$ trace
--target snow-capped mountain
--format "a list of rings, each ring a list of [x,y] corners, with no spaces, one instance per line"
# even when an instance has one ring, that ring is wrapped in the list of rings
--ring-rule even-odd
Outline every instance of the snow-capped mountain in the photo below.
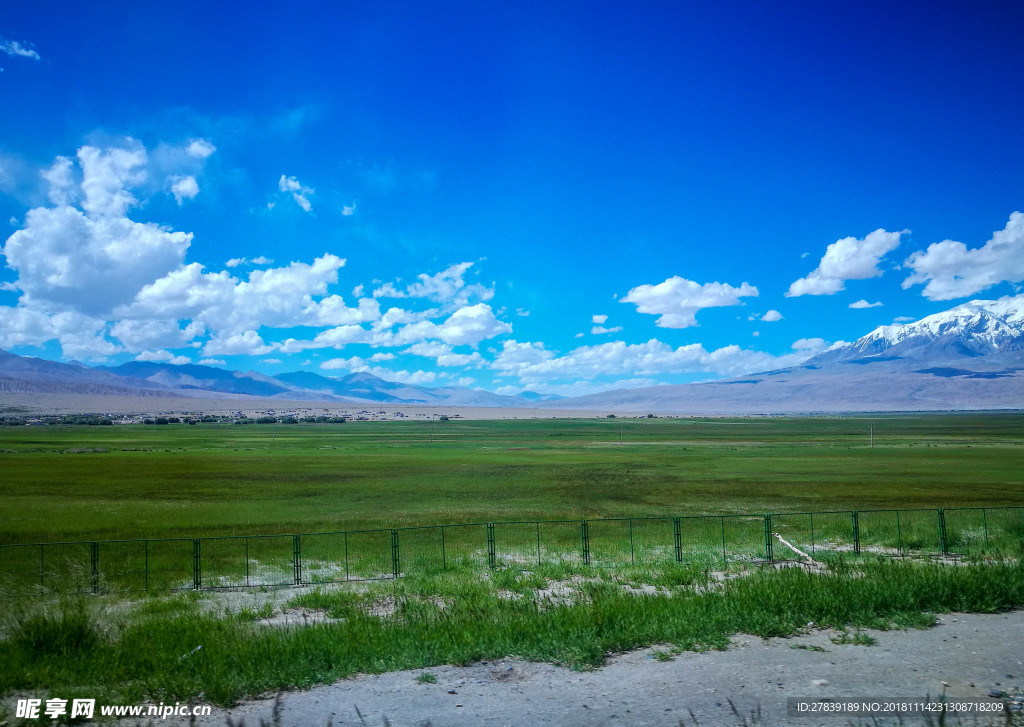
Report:
[[[882,355],[889,357],[939,361],[964,356],[970,357],[1024,350],[1024,295],[996,300],[975,300],[910,323],[881,326],[847,346],[828,351],[811,358],[806,364],[816,365]]]
[[[558,407],[594,410],[711,413],[767,413],[1024,409],[1024,295],[996,300],[975,300],[911,323],[882,326],[849,344],[821,353],[794,367],[706,383],[612,391],[564,400]]]

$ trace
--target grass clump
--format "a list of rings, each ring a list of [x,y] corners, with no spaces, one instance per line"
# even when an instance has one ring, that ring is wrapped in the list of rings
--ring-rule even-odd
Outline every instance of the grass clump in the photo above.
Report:
[[[764,569],[731,579],[710,590],[685,585],[643,596],[629,594],[612,573],[577,567],[565,582],[572,596],[553,602],[528,595],[512,599],[480,572],[469,569],[435,573],[352,588],[319,589],[295,597],[285,606],[320,610],[338,620],[285,628],[262,626],[193,607],[187,598],[168,599],[153,607],[133,609],[109,634],[71,607],[61,625],[24,619],[0,639],[0,692],[55,690],[90,684],[116,685],[114,702],[189,700],[202,693],[207,701],[227,705],[239,699],[268,692],[306,688],[352,675],[517,657],[586,669],[602,665],[609,654],[658,644],[668,659],[681,650],[726,649],[732,635],[743,632],[766,637],[802,634],[811,620],[823,628],[846,629],[851,643],[865,643],[858,630],[931,626],[936,612],[952,610],[991,612],[1024,606],[1024,565],[1016,562],[958,566],[905,562],[840,563],[832,573],[817,574],[795,569]],[[510,572],[500,577],[523,586]],[[529,582],[534,572],[520,575]]]

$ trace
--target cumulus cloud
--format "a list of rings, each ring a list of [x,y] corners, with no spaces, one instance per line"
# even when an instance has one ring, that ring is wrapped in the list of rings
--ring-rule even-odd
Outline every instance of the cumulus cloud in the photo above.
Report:
[[[203,348],[204,356],[229,355],[263,355],[275,350],[275,346],[267,345],[255,330],[248,330],[244,332],[226,336],[216,335],[207,342]]]
[[[607,320],[608,316],[603,314],[599,315],[596,314],[592,316],[592,323],[599,325],[603,325]]]
[[[870,308],[879,307],[883,305],[880,301],[872,303],[864,299],[861,299],[848,305],[850,309],[863,309]]]
[[[903,264],[914,272],[901,283],[904,290],[916,284],[925,284],[922,295],[930,300],[945,300],[969,296],[1002,282],[1019,282],[1024,280],[1024,214],[1018,211],[1012,213],[1004,229],[994,233],[991,239],[980,248],[968,249],[963,243],[949,240],[931,244],[925,251],[916,251]]]
[[[356,309],[347,308],[338,296],[328,296],[317,302],[313,296],[326,294],[328,285],[337,282],[339,269],[345,265],[346,260],[328,253],[314,260],[312,264],[293,262],[287,266],[251,271],[245,281],[234,277],[225,271],[208,274],[198,262],[185,265],[144,287],[131,304],[118,309],[120,316],[130,318],[169,318],[196,320],[221,333],[236,333],[261,326],[278,327],[301,325],[330,325],[347,321],[373,319],[377,314],[377,306],[371,301]]]
[[[741,297],[755,297],[759,295],[757,288],[745,282],[738,287],[716,282],[701,284],[676,276],[656,285],[642,285],[634,288],[621,298],[621,302],[636,304],[638,312],[660,316],[655,325],[665,328],[684,328],[698,325],[695,314],[704,308],[739,305]]]
[[[135,357],[135,361],[156,362],[167,363],[175,365],[182,365],[192,363],[191,359],[186,356],[175,355],[168,351],[164,350],[146,350]]]
[[[198,363],[202,365],[217,366],[222,366],[226,364],[225,360],[213,358],[203,358]]]
[[[397,298],[423,298],[452,307],[464,307],[472,300],[487,301],[493,297],[494,289],[483,285],[474,283],[467,283],[464,278],[473,265],[472,261],[455,264],[433,275],[419,274],[416,281],[410,284],[404,289],[391,282],[384,283],[375,289],[372,294],[374,298],[384,297]]]
[[[880,228],[859,240],[853,237],[843,238],[829,245],[817,268],[808,275],[793,282],[786,293],[787,298],[805,295],[830,295],[843,290],[845,281],[871,278],[880,276],[884,273],[878,266],[885,255],[899,246],[901,236],[908,231],[890,232]]]
[[[778,311],[773,309],[766,312],[760,319],[760,321],[767,322],[775,322],[783,319],[782,314]]]
[[[3,251],[9,266],[18,273],[17,287],[23,292],[22,304],[54,309],[74,309],[96,315],[107,313],[117,306],[130,302],[140,289],[172,271],[182,262],[192,239],[191,233],[171,232],[151,223],[137,223],[125,217],[91,216],[69,206],[36,209],[28,211],[24,228],[14,233],[7,241]]]
[[[200,322],[194,321],[181,328],[177,320],[169,319],[139,320],[126,319],[115,322],[110,328],[110,335],[119,340],[127,352],[138,352],[150,349],[172,348],[188,345],[205,332],[205,326]]]
[[[484,365],[484,360],[478,352],[472,352],[468,354],[456,353],[450,345],[436,342],[422,342],[410,346],[405,352],[428,358],[433,358],[440,367],[478,367]]]
[[[357,205],[354,201],[351,205],[343,205],[342,210],[342,216],[351,216],[355,214],[357,209]]]
[[[190,156],[196,159],[205,159],[212,155],[217,149],[212,143],[205,139],[192,139],[185,148],[186,153]]]
[[[591,334],[596,335],[608,334],[620,332],[623,330],[623,326],[606,327],[598,325],[591,328]]]
[[[395,382],[413,385],[421,385],[430,383],[436,380],[437,376],[434,372],[429,372],[420,370],[413,372],[402,370],[394,370],[366,365],[365,361],[357,356],[348,359],[342,358],[331,359],[321,363],[320,368],[327,370],[343,369],[352,372],[366,372],[385,380]]]
[[[281,192],[291,193],[293,199],[306,213],[312,213],[312,206],[308,197],[314,193],[315,189],[302,185],[295,176],[287,177],[281,174],[278,185]]]
[[[0,38],[0,51],[9,56],[16,57],[22,57],[37,61],[41,60],[39,53],[26,44],[22,42]]]
[[[170,177],[171,187],[171,191],[176,200],[179,207],[185,199],[194,199],[200,190],[197,182],[194,176],[190,175]]]
[[[801,362],[828,344],[820,339],[802,339],[794,345],[793,353],[778,356],[730,345],[708,352],[701,343],[674,347],[654,339],[634,345],[618,341],[576,348],[563,356],[544,348],[543,344],[506,341],[490,367],[503,374],[517,377],[528,386],[562,380],[588,381],[601,376],[629,375],[646,377],[661,374],[712,373],[724,376],[736,376],[794,365]]]

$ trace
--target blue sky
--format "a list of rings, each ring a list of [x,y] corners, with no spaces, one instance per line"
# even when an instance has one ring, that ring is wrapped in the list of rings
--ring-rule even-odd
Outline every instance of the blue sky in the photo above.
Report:
[[[113,363],[136,359],[199,362],[271,374],[300,369],[336,376],[359,370],[413,383],[574,394],[620,387],[703,380],[784,366],[882,325],[939,311],[969,299],[1018,295],[1024,269],[1024,112],[1019,45],[1024,9],[1011,4],[825,3],[308,3],[296,8],[260,2],[211,10],[208,3],[73,3],[12,0],[0,16],[0,221],[4,268],[0,272],[0,347],[25,355]]]

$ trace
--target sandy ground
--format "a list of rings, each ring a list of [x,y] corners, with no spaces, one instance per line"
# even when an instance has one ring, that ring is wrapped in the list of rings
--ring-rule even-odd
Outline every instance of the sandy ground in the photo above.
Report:
[[[876,646],[836,645],[830,639],[836,632],[813,630],[794,638],[765,640],[743,635],[734,638],[732,648],[722,652],[678,654],[667,661],[657,659],[658,646],[612,657],[605,667],[587,673],[513,659],[358,677],[282,697],[281,723],[287,727],[318,727],[335,725],[466,727],[484,725],[573,727],[586,725],[623,726],[731,725],[826,725],[873,724],[871,720],[848,716],[795,716],[787,711],[787,698],[826,699],[908,700],[945,693],[948,699],[990,700],[989,690],[1016,691],[1024,684],[1024,611],[990,615],[944,614],[933,629],[868,633],[877,639]],[[224,726],[229,718],[253,727],[272,720],[273,698],[247,703],[200,720],[198,724]],[[424,685],[415,679],[428,670],[438,682]],[[920,717],[906,720],[907,725],[923,724]],[[892,717],[879,719],[877,724],[895,724]]]

